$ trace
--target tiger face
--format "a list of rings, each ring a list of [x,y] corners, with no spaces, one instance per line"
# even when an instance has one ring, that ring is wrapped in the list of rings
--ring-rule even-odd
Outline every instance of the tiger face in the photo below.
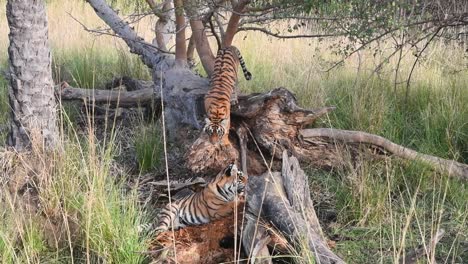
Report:
[[[238,170],[237,166],[232,162],[223,172],[224,173],[219,174],[215,180],[217,192],[227,201],[233,201],[236,195],[243,194],[246,185],[247,179],[244,175],[242,171]]]
[[[211,122],[211,120],[207,118],[206,121],[205,128],[204,126],[204,131],[208,134],[210,142],[213,144],[220,143],[225,136],[228,130],[229,123],[227,119],[224,119],[219,122]]]

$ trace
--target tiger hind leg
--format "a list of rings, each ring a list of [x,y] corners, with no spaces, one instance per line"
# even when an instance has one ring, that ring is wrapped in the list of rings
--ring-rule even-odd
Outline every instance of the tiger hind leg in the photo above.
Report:
[[[168,231],[173,225],[174,229],[177,229],[184,226],[180,224],[179,217],[179,205],[175,203],[171,203],[173,204],[168,204],[160,213],[158,219],[159,217],[159,223],[155,230],[156,233],[160,233],[166,231]]]

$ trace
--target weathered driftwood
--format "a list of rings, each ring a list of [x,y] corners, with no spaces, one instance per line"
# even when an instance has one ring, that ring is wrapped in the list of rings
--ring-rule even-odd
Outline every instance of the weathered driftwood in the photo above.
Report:
[[[312,143],[319,138],[325,138],[329,142],[339,142],[345,144],[362,144],[379,147],[392,154],[399,157],[410,160],[416,160],[424,163],[439,171],[448,173],[451,176],[455,176],[468,181],[468,165],[457,162],[453,160],[448,160],[417,152],[413,150],[394,143],[389,140],[379,136],[359,131],[353,131],[324,128],[320,128],[318,129],[307,129],[300,131],[303,141],[310,142]]]
[[[155,98],[154,93],[156,90],[152,88],[148,89],[142,89],[128,92],[126,91],[104,90],[92,89],[75,88],[70,86],[66,83],[62,83],[60,87],[56,88],[56,93],[58,97],[65,101],[70,100],[80,100],[88,102],[86,103],[99,104],[109,104],[113,106],[124,107],[131,107],[144,106],[150,104]]]
[[[300,167],[299,162],[294,156],[288,157],[287,151],[283,151],[282,163],[282,170],[281,174],[285,192],[291,205],[295,211],[301,214],[303,218],[310,224],[310,227],[314,233],[320,235],[324,241],[325,238],[318,219],[310,196],[310,192],[308,178],[304,173]]]
[[[258,223],[258,216],[255,215],[247,211],[244,215],[245,223],[242,229],[242,246],[244,250],[246,256],[250,259],[250,263],[255,263],[268,264],[272,263],[271,257],[267,246],[271,239],[265,228],[262,224]]]
[[[290,189],[307,182],[305,173],[301,169],[297,160],[294,156],[288,157],[285,150],[283,154],[283,168],[281,173],[277,172],[268,172],[263,175],[250,177],[246,190],[247,200],[247,211],[252,215],[245,218],[246,225],[258,225],[256,220],[261,218],[264,221],[270,223],[283,234],[288,241],[299,251],[305,247],[322,263],[344,263],[344,261],[330,250],[321,232],[315,212],[313,210],[306,212],[305,207],[312,206],[311,201],[303,198],[311,196],[308,186],[297,189]],[[244,230],[243,236],[250,238],[256,238],[255,229],[250,228]],[[249,245],[244,242],[244,248],[248,252],[256,246]],[[251,247],[245,248],[245,244]],[[258,242],[263,241],[258,238]]]

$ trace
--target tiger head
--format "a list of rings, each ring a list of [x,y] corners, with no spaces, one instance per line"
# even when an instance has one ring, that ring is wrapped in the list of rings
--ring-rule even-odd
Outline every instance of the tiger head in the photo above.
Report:
[[[210,119],[206,118],[206,125],[205,123],[204,131],[208,134],[210,142],[213,144],[218,143],[220,143],[223,138],[228,130],[228,119],[224,119],[219,122],[212,122]]]
[[[214,180],[216,191],[227,201],[233,201],[235,196],[243,193],[247,182],[247,178],[244,175],[242,171],[238,170],[237,166],[232,162],[228,167],[221,172]]]

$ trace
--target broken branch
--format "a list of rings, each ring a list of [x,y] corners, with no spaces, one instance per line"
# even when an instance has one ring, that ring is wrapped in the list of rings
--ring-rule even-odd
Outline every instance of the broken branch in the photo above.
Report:
[[[420,161],[428,165],[441,172],[447,172],[449,176],[455,176],[464,180],[468,180],[468,165],[457,162],[453,160],[448,160],[433,156],[421,153],[394,143],[389,140],[379,136],[359,131],[352,131],[327,128],[319,128],[315,129],[309,129],[301,130],[300,133],[304,141],[311,141],[311,138],[321,137],[330,139],[334,141],[340,141],[344,143],[354,143],[375,145],[382,148],[396,156],[407,159]]]

